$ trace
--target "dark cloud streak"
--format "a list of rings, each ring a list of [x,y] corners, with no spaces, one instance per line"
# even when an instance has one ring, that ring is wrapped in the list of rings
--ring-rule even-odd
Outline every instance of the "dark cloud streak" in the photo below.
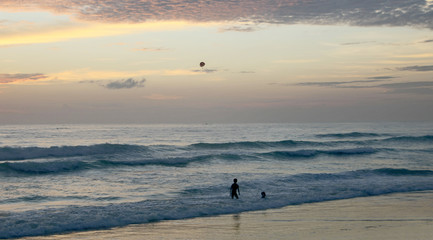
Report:
[[[381,81],[393,77],[388,76],[384,76],[382,77],[376,77],[368,78],[371,80],[363,80],[345,81],[325,82],[305,82],[296,84],[296,85],[301,86],[310,86],[329,87],[350,88],[366,88],[366,86],[352,85],[349,84],[370,83],[381,82]]]
[[[379,80],[359,81],[333,82],[309,82],[299,83],[295,85],[302,86],[311,86],[322,87],[345,88],[352,88],[350,89],[363,88],[367,89],[370,88],[379,88],[386,89],[386,93],[390,94],[394,93],[397,94],[401,93],[408,94],[416,94],[427,95],[433,93],[433,81],[404,82],[392,83],[385,83],[373,85],[350,85],[356,83],[370,83],[379,82],[382,80],[378,79]]]
[[[402,71],[418,71],[420,72],[433,71],[433,65],[420,66],[417,65],[413,66],[401,67],[397,68],[397,70]]]
[[[376,86],[378,87],[388,89],[388,93],[398,93],[411,94],[424,95],[428,95],[433,93],[433,81],[422,81],[418,82],[405,82],[397,83],[383,84]]]
[[[397,77],[391,76],[377,76],[373,77],[369,77],[368,79],[377,80],[384,80],[396,78]]]
[[[418,88],[429,87],[433,87],[433,81],[420,81],[418,82],[406,82],[394,83],[384,84],[378,85],[378,87],[391,88],[397,89],[406,88]]]
[[[20,81],[34,81],[48,78],[48,76],[41,73],[33,73],[31,74],[0,74],[0,83],[10,83]]]

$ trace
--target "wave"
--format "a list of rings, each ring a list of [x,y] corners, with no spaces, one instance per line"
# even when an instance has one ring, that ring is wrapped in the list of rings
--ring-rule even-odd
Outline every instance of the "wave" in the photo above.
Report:
[[[360,155],[371,154],[375,153],[379,151],[378,149],[370,148],[354,148],[350,149],[344,149],[322,150],[307,150],[285,151],[274,151],[266,153],[261,154],[259,155],[266,156],[276,158],[311,158],[315,157],[319,155],[328,155],[339,156]]]
[[[227,196],[227,186],[210,185],[206,186],[199,185],[185,189],[174,197],[169,199],[151,200],[145,200],[137,202],[113,203],[102,206],[70,206],[62,208],[51,208],[19,212],[5,212],[1,214],[0,229],[0,238],[15,238],[27,236],[47,235],[67,232],[118,227],[130,224],[139,224],[165,220],[172,220],[226,214],[233,214],[247,211],[262,210],[300,204],[379,195],[403,192],[433,190],[433,171],[425,170],[397,169],[384,168],[380,169],[368,169],[335,173],[317,174],[309,173],[241,182],[242,194],[240,200],[234,201]],[[267,199],[260,199],[259,192],[266,189]]]
[[[26,174],[24,175],[43,174],[50,174],[56,173],[56,174],[81,170],[94,168],[96,166],[84,161],[47,161],[45,162],[10,162],[0,163],[0,174],[6,175]]]
[[[190,145],[191,148],[202,149],[220,149],[243,148],[256,148],[260,149],[264,148],[281,147],[288,147],[311,146],[326,146],[326,143],[310,141],[303,141],[285,140],[280,141],[248,141],[238,142],[216,143],[198,143]]]
[[[433,135],[426,135],[422,136],[401,136],[382,139],[373,139],[354,141],[337,141],[325,142],[284,140],[280,141],[264,141],[213,143],[198,143],[185,146],[165,145],[146,146],[123,144],[100,144],[85,146],[23,147],[0,147],[0,174],[4,175],[27,174],[55,174],[93,169],[100,169],[117,167],[155,165],[178,167],[185,167],[194,162],[205,163],[213,160],[236,161],[252,161],[259,160],[263,161],[276,159],[291,160],[311,159],[322,156],[330,156],[334,157],[345,156],[359,156],[384,152],[395,154],[403,152],[417,152],[430,153],[432,148],[426,148],[420,144],[431,146],[433,142]],[[410,144],[416,145],[418,149],[407,149]]]
[[[401,142],[410,143],[408,142],[415,143],[433,143],[433,135],[426,135],[422,136],[402,136],[387,138],[381,141],[390,142]]]
[[[198,143],[188,146],[192,149],[217,150],[224,149],[255,149],[278,148],[288,148],[311,147],[333,147],[348,144],[352,144],[365,146],[366,144],[373,145],[378,145],[382,143],[429,143],[433,142],[433,135],[415,136],[395,136],[390,138],[391,134],[364,133],[358,132],[353,132],[349,133],[325,134],[316,135],[317,138],[339,138],[335,141],[297,141],[293,140],[271,141],[251,141],[237,142],[215,143]],[[372,138],[370,139],[364,139],[366,138]]]
[[[198,162],[204,164],[209,161],[215,160],[232,161],[253,161],[257,160],[266,161],[270,159],[285,160],[290,159],[294,160],[303,159],[314,158],[320,155],[341,156],[355,156],[359,155],[374,154],[380,150],[372,148],[350,148],[348,149],[316,150],[312,149],[307,149],[291,151],[274,151],[262,153],[251,152],[241,153],[232,153],[218,152],[211,154],[199,154],[186,157],[171,157],[159,158],[148,155],[120,154],[113,157],[108,156],[93,158],[82,158],[56,159],[40,161],[12,161],[0,163],[0,174],[7,175],[26,174],[24,175],[43,174],[57,174],[94,169],[112,168],[130,166],[140,166],[155,165],[171,167],[187,167],[189,164]]]
[[[339,173],[309,173],[299,174],[294,176],[290,176],[287,180],[291,181],[295,179],[300,179],[305,182],[310,181],[327,180],[350,179],[354,179],[358,178],[361,179],[365,178],[366,180],[370,177],[382,177],[380,176],[389,177],[396,177],[397,180],[400,177],[433,177],[433,171],[429,170],[413,170],[402,168],[381,168],[377,169],[364,169],[352,171],[343,172]]]
[[[382,169],[368,170],[359,170],[355,172],[366,173],[367,173],[371,172],[375,174],[382,175],[403,176],[433,176],[433,171],[429,170],[414,170],[404,169],[384,168],[380,168]]]
[[[103,154],[112,154],[128,152],[146,151],[149,149],[144,146],[121,144],[107,144],[99,144],[87,146],[54,146],[46,148],[40,147],[0,147],[0,161],[11,160],[20,160],[29,159],[66,157],[85,156]]]
[[[233,154],[210,154],[208,155],[202,155],[190,157],[155,158],[142,158],[142,156],[138,156],[137,158],[121,159],[116,158],[91,160],[77,160],[71,159],[46,161],[38,162],[34,161],[18,162],[8,162],[0,163],[0,174],[13,176],[22,174],[27,175],[52,174],[59,174],[94,169],[98,169],[122,167],[129,166],[140,166],[155,165],[171,167],[186,167],[189,163],[199,162],[203,163],[215,159],[231,161],[242,160],[244,156]]]
[[[385,134],[362,132],[352,132],[348,133],[339,133],[321,134],[317,134],[316,137],[321,138],[362,138],[377,137],[392,136],[389,134]]]
[[[344,139],[347,139],[347,142],[354,143],[363,144],[368,143],[372,144],[389,143],[433,143],[433,135],[411,136],[394,136],[390,134],[386,134],[355,132],[351,132],[349,133],[322,134],[314,135],[318,138],[333,138],[338,139],[344,141],[334,142],[332,143],[345,143]]]
[[[27,175],[50,174],[58,174],[93,169],[100,169],[119,166],[119,167],[126,166],[160,165],[177,167],[186,165],[192,162],[200,160],[202,158],[179,158],[165,159],[131,160],[118,161],[114,160],[102,160],[92,161],[74,160],[70,160],[35,162],[12,162],[0,163],[0,174],[8,175],[23,174]]]
[[[63,146],[41,147],[0,147],[0,161],[13,161],[30,159],[51,158],[61,158],[87,156],[92,156],[106,154],[136,154],[149,155],[153,151],[165,152],[174,151],[190,151],[237,150],[241,149],[262,151],[267,149],[278,148],[307,148],[336,147],[347,144],[363,146],[369,145],[375,146],[384,143],[433,143],[433,135],[427,135],[423,136],[400,136],[381,139],[373,139],[365,140],[361,139],[357,141],[353,139],[345,141],[296,141],[292,140],[272,141],[253,141],[213,143],[200,143],[192,144],[186,147],[170,145],[164,147],[121,144],[109,144],[109,143],[84,146]],[[376,135],[373,133],[364,133],[352,132],[354,133],[328,134],[316,135],[320,137],[331,136],[351,137],[354,138]],[[376,134],[379,136],[384,136],[387,134]]]
[[[120,197],[116,197],[112,196],[108,197],[92,197],[84,195],[80,195],[60,196],[52,196],[34,195],[30,195],[28,196],[13,198],[9,198],[1,200],[0,201],[1,204],[19,203],[24,202],[28,202],[26,203],[33,202],[53,201],[76,200],[83,200],[87,201],[88,200],[92,200],[100,202],[118,200],[122,198]]]

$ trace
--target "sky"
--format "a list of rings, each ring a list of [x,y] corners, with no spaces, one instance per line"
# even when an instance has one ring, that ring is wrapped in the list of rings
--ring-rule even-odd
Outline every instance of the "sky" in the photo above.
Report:
[[[433,0],[178,0],[0,0],[0,124],[139,123],[261,123],[325,122],[433,121]],[[203,67],[199,65],[202,61],[207,64]]]

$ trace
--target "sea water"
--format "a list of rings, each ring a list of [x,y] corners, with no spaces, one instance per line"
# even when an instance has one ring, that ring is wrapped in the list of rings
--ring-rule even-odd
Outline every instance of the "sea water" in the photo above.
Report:
[[[141,223],[217,215],[275,208],[299,204],[414,191],[433,190],[433,123],[360,123],[336,124],[323,123],[319,124],[210,124],[188,125],[12,125],[0,126],[0,238],[46,235],[94,229],[103,229]],[[229,190],[234,178],[238,179],[241,194],[239,200],[231,199]],[[261,191],[266,191],[266,198],[261,198]]]

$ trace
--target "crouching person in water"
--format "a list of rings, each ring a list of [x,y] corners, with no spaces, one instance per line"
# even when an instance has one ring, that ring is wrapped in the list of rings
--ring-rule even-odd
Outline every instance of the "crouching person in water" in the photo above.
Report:
[[[237,180],[236,178],[232,181],[234,182],[231,186],[230,191],[231,189],[231,198],[233,199],[235,196],[237,200],[239,198],[238,194],[240,195],[239,185],[237,184]]]

